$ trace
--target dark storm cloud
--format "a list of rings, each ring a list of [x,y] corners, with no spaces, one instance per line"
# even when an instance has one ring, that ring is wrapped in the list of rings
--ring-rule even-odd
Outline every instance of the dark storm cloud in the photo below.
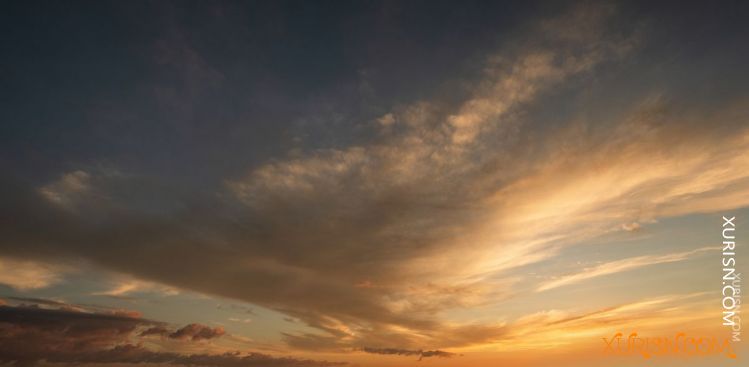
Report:
[[[181,365],[214,366],[220,367],[269,366],[289,367],[300,366],[329,366],[342,364],[338,363],[275,357],[258,353],[194,354],[152,351],[140,345],[136,335],[137,330],[143,330],[137,336],[161,335],[172,339],[197,341],[215,338],[224,334],[223,329],[197,324],[191,324],[173,331],[163,323],[132,316],[126,312],[96,313],[72,310],[68,308],[46,309],[35,306],[0,306],[0,362],[11,362],[21,365],[32,365],[41,361],[67,363],[163,363]],[[56,303],[40,300],[40,304],[60,306]]]
[[[246,29],[241,14],[219,6],[204,11],[212,16],[203,33],[188,26],[203,14],[168,10],[166,29],[142,30],[133,39],[155,33],[159,36],[132,51],[150,61],[124,65],[113,81],[97,70],[88,75],[69,54],[61,54],[60,65],[71,65],[85,87],[106,79],[125,90],[92,87],[75,94],[74,101],[99,100],[88,113],[67,111],[55,102],[71,86],[55,87],[39,106],[19,102],[9,113],[16,139],[2,148],[26,161],[11,164],[0,183],[0,253],[4,256],[45,260],[84,259],[111,270],[178,287],[258,304],[292,315],[320,333],[285,333],[284,341],[299,349],[344,350],[363,345],[397,345],[407,349],[460,347],[499,340],[508,332],[501,324],[454,325],[441,319],[443,310],[485,304],[508,286],[488,282],[489,274],[549,258],[563,244],[638,220],[732,207],[745,202],[745,162],[738,159],[745,150],[745,101],[735,95],[717,105],[697,104],[698,114],[668,100],[607,94],[625,112],[596,115],[597,92],[641,46],[644,31],[638,18],[621,17],[613,4],[575,4],[557,16],[535,18],[508,31],[512,37],[491,50],[455,52],[464,39],[449,41],[452,30],[433,20],[444,44],[422,34],[433,45],[413,54],[409,50],[427,46],[406,37],[410,17],[430,18],[420,10],[400,16],[400,32],[363,46],[360,66],[347,58],[341,20],[320,9],[310,9],[331,22],[323,25],[324,41],[315,40],[316,24],[294,22],[274,28],[276,12],[251,12],[264,30],[272,36],[256,39],[257,29]],[[122,347],[103,351],[111,355],[176,360],[177,356]],[[415,92],[443,75],[448,79],[445,95]],[[394,5],[382,10],[389,16],[369,20],[386,31],[402,9]],[[75,29],[87,51],[98,50],[98,40],[83,27]],[[553,218],[537,239],[516,231],[544,221]],[[717,161],[732,165],[732,175],[707,174]],[[655,83],[632,69],[623,74],[643,85]],[[462,66],[480,71],[464,79],[449,72]],[[121,56],[119,47],[103,50],[106,63]],[[171,335],[178,332],[154,327],[142,335]],[[185,330],[182,334],[194,340],[213,333]],[[677,186],[689,177],[703,177],[698,186]],[[25,125],[33,115],[53,126]],[[334,72],[339,69],[362,77],[352,81]],[[705,121],[719,121],[722,129],[707,129]],[[32,88],[14,79],[26,97]],[[408,38],[393,49],[380,45]],[[29,175],[30,167],[54,167]],[[370,58],[381,74],[364,66]],[[408,85],[413,71],[420,85]],[[128,30],[105,27],[103,34]],[[392,92],[399,100],[376,97]],[[672,163],[678,170],[657,170]],[[582,105],[580,116],[568,111]],[[91,22],[92,14],[75,15]],[[589,214],[606,211],[605,219]],[[35,116],[38,108],[51,116]]]

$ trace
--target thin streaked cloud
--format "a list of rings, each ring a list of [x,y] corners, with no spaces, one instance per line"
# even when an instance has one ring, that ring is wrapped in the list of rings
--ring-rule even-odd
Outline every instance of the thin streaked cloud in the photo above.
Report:
[[[595,266],[586,268],[579,272],[571,274],[560,276],[554,279],[541,283],[535,290],[539,292],[573,284],[598,277],[632,270],[647,266],[682,261],[687,260],[704,252],[711,251],[718,251],[721,247],[705,247],[689,251],[664,255],[650,255],[634,257],[602,263]]]

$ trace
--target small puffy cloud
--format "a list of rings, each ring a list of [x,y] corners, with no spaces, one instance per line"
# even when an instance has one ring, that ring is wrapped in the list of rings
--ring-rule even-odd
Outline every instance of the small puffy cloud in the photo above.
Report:
[[[81,170],[77,170],[65,174],[58,180],[47,185],[39,189],[39,190],[48,200],[64,207],[68,207],[72,205],[77,196],[82,194],[90,189],[91,174]]]
[[[195,341],[213,339],[225,335],[225,330],[221,327],[212,327],[200,324],[194,323],[185,326],[176,330],[173,330],[163,325],[154,326],[144,330],[138,335],[143,336],[147,336],[156,335],[173,339],[188,340]]]
[[[225,334],[225,330],[221,327],[211,327],[204,325],[194,323],[185,326],[168,335],[169,337],[175,339],[187,339],[195,341],[211,339],[219,337]]]
[[[391,126],[396,123],[396,121],[395,117],[392,113],[388,113],[384,115],[377,119],[377,122],[383,127],[387,127]]]

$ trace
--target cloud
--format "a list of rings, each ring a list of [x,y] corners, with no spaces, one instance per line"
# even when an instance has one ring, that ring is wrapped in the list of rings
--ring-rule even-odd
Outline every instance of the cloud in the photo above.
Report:
[[[5,298],[9,300],[20,302],[27,302],[34,305],[59,306],[57,307],[70,307],[71,305],[65,302],[54,300],[41,298],[27,297],[12,297],[6,296]]]
[[[224,334],[223,329],[194,324],[172,331],[163,323],[134,316],[130,313],[77,311],[60,308],[55,309],[24,306],[0,306],[0,362],[30,366],[42,361],[53,363],[163,363],[177,365],[244,367],[249,366],[285,366],[290,367],[305,366],[316,367],[340,365],[345,363],[317,361],[273,356],[257,353],[193,354],[153,351],[141,346],[139,337],[157,334],[180,340],[196,341],[215,338]],[[48,305],[58,305],[54,302],[41,302]]]
[[[229,318],[229,321],[237,322],[242,323],[251,323],[252,321],[252,319],[248,318],[243,319],[237,318]]]
[[[40,193],[52,202],[64,207],[70,207],[73,202],[77,200],[77,196],[83,194],[90,189],[90,174],[81,170],[77,170],[72,172],[64,174],[59,180],[46,185],[40,189]]]
[[[146,329],[141,332],[140,332],[139,336],[147,337],[148,336],[167,336],[173,331],[170,331],[167,327],[159,325],[160,326],[154,326]]]
[[[414,350],[391,348],[377,348],[365,347],[361,349],[361,350],[367,353],[375,354],[390,355],[417,356],[419,356],[419,362],[424,358],[432,357],[449,358],[454,356],[457,354],[438,350]]]
[[[690,251],[664,255],[650,255],[627,258],[603,263],[590,268],[586,268],[579,272],[562,276],[539,285],[536,290],[539,292],[584,281],[590,279],[606,275],[632,270],[642,267],[665,263],[675,262],[687,260],[695,255],[706,251],[717,250],[721,248],[713,247],[705,247]]]
[[[355,349],[357,345],[391,345],[395,344],[408,347],[403,349],[417,350],[419,345],[428,345],[434,348],[456,348],[496,342],[505,338],[508,332],[506,324],[489,322],[477,323],[444,325],[437,323],[428,327],[422,326],[423,334],[416,333],[397,325],[350,326],[335,319],[315,319],[311,316],[301,317],[312,327],[323,331],[315,333],[283,333],[283,340],[292,348],[311,351],[334,351],[343,352]]]
[[[218,309],[234,311],[251,315],[256,315],[256,314],[253,308],[249,306],[245,305],[231,303],[229,304],[219,304],[215,307]]]
[[[113,315],[136,319],[140,319],[142,315],[139,311],[117,308],[100,306],[89,304],[84,305],[67,302],[63,300],[59,300],[33,297],[25,297],[5,296],[7,303],[14,307],[64,311],[75,313],[94,314]],[[143,321],[152,322],[149,319]]]
[[[68,354],[91,353],[101,350],[124,340],[140,326],[153,324],[148,320],[113,314],[80,312],[61,309],[47,309],[36,307],[22,307],[0,306],[0,359],[4,362],[15,362],[23,364],[29,364],[49,356]]]
[[[626,231],[631,232],[637,231],[641,229],[641,225],[639,223],[635,222],[630,222],[632,223],[628,223],[622,224],[622,229]]]
[[[124,297],[137,292],[156,292],[165,295],[175,295],[179,293],[178,289],[150,282],[134,279],[123,279],[116,282],[116,283],[110,290],[92,293],[95,295],[103,295],[117,298]]]
[[[168,335],[170,338],[181,339],[189,339],[194,341],[201,340],[211,339],[222,336],[226,333],[222,327],[217,327],[215,328],[198,324],[189,324]]]
[[[552,309],[532,313],[522,316],[509,325],[507,335],[497,343],[506,351],[534,349],[538,350],[563,347],[569,352],[580,346],[588,346],[591,340],[599,340],[603,336],[608,336],[618,331],[629,332],[636,326],[636,331],[643,334],[662,335],[670,334],[687,324],[696,329],[703,327],[709,330],[714,312],[714,293],[706,292],[675,294],[646,298],[631,302],[620,303],[613,306],[598,309],[558,310]]]
[[[21,291],[44,288],[57,284],[63,281],[65,274],[71,271],[69,267],[61,265],[51,264],[44,262],[16,259],[4,257],[0,257],[0,284],[4,284]]]
[[[143,331],[138,335],[143,336],[157,335],[174,339],[198,341],[201,340],[207,340],[217,338],[225,334],[225,330],[221,327],[214,327],[193,323],[173,331],[161,325],[152,327]]]
[[[152,351],[136,345],[126,344],[93,353],[74,355],[63,353],[51,355],[44,360],[55,363],[126,363],[130,364],[151,363],[166,364],[184,366],[236,367],[264,367],[268,366],[279,367],[318,367],[341,366],[348,365],[344,362],[333,362],[285,357],[276,357],[259,353],[249,353],[229,352],[222,354],[181,354],[172,352]]]

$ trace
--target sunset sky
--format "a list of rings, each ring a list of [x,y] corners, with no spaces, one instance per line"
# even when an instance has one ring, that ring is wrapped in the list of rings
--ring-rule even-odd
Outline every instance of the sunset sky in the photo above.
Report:
[[[618,333],[673,338],[679,331],[695,337],[729,338],[729,329],[721,324],[722,218],[736,216],[736,272],[749,267],[749,93],[749,7],[746,2],[372,1],[55,1],[5,1],[0,20],[0,365],[161,366],[231,367],[424,366],[739,366],[749,358],[749,340],[732,344],[738,356],[654,357],[606,355],[604,340]]]

